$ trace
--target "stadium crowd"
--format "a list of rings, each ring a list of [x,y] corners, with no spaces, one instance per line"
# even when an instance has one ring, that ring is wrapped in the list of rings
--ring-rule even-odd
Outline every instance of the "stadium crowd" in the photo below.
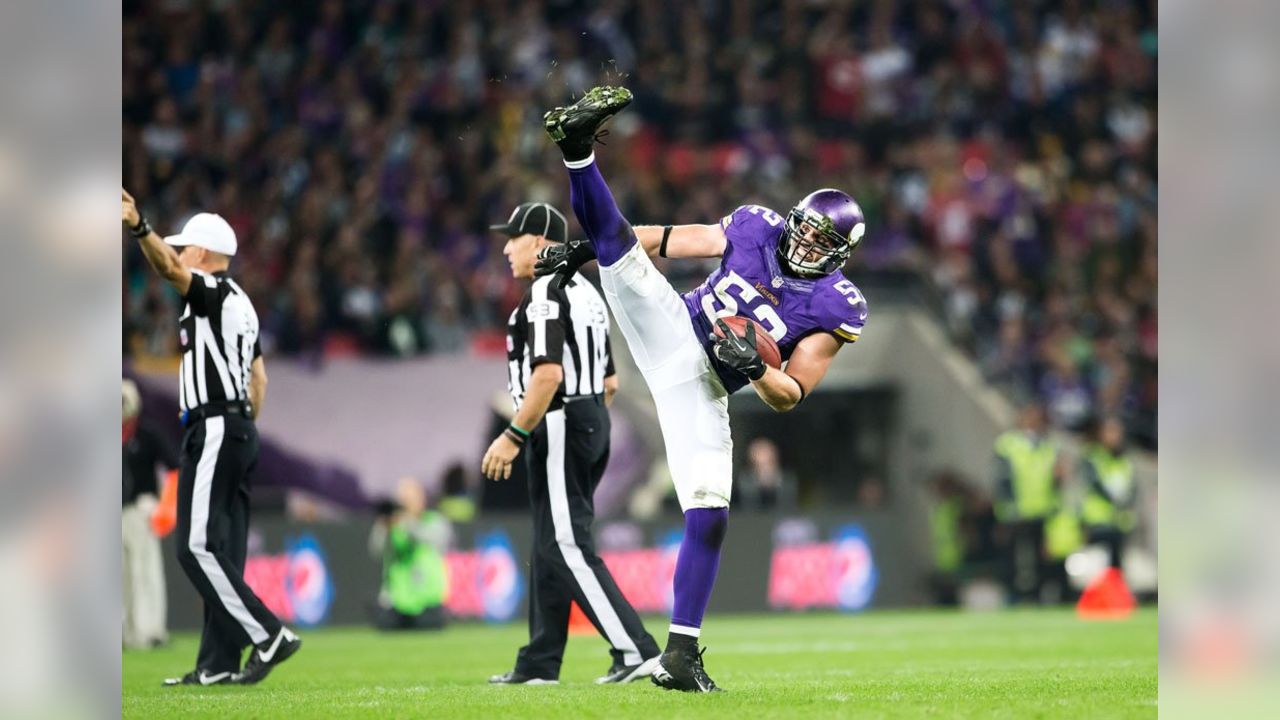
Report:
[[[326,0],[316,3],[273,3],[266,0],[126,0],[123,44],[124,180],[159,227],[172,228],[199,209],[220,212],[235,226],[242,245],[235,275],[260,308],[266,352],[319,358],[337,353],[446,353],[490,347],[520,294],[487,227],[521,200],[544,199],[568,208],[560,156],[542,134],[541,113],[595,84],[614,81],[635,90],[636,104],[616,121],[601,157],[623,211],[636,223],[714,222],[739,204],[755,202],[784,211],[812,188],[835,185],[854,194],[868,215],[869,234],[850,266],[851,273],[912,272],[928,279],[952,335],[975,355],[986,374],[1021,398],[1040,397],[1058,426],[1076,428],[1097,412],[1123,414],[1137,437],[1153,444],[1156,403],[1156,2],[1152,0],[787,0],[781,3],[524,0]],[[152,276],[131,244],[125,258],[126,354],[173,353],[176,297]],[[695,263],[672,269],[685,286],[698,281],[706,270]]]

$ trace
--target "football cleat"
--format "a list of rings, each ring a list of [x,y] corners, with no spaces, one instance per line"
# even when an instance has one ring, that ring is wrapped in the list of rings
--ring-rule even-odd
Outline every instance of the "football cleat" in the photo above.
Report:
[[[651,678],[653,683],[665,689],[704,693],[715,692],[724,692],[708,677],[703,664],[702,656],[705,652],[705,648],[699,651],[683,648],[669,648],[660,658],[658,666],[654,671]]]
[[[202,670],[193,670],[180,677],[174,677],[165,679],[162,684],[165,687],[169,687],[185,685],[206,686],[228,684],[232,682],[234,674],[228,671],[213,673]]]
[[[503,674],[491,676],[488,681],[490,684],[505,685],[559,685],[558,679],[544,678],[539,678],[527,675],[516,670],[512,670]]]
[[[580,99],[568,107],[558,107],[544,114],[544,126],[547,133],[560,148],[566,160],[581,160],[590,156],[594,144],[601,135],[605,123],[632,102],[633,96],[628,89],[620,87],[600,86],[590,90]]]
[[[274,667],[282,663],[294,654],[300,647],[302,643],[301,639],[287,628],[282,627],[278,634],[272,639],[259,644],[252,650],[243,671],[235,675],[232,681],[237,684],[256,684],[265,678]]]
[[[595,684],[625,684],[651,676],[659,664],[659,656],[655,656],[635,665],[629,665],[616,664],[610,668],[608,672],[595,680]]]

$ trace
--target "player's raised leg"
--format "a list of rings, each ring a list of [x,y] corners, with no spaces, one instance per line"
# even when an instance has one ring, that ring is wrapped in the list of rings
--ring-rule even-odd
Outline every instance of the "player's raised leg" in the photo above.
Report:
[[[652,263],[623,216],[595,162],[593,146],[602,125],[631,102],[631,94],[625,88],[594,88],[569,108],[558,108],[545,114],[546,130],[563,152],[570,177],[571,205],[599,260],[604,295],[628,343],[628,347],[655,400],[672,475],[685,515],[685,534],[678,557],[674,583],[674,609],[667,646],[653,678],[661,687],[702,692],[718,690],[703,668],[698,646],[701,625],[718,569],[721,546],[727,526],[732,450],[727,411],[727,396],[711,368],[690,321],[684,301]]]
[[[561,149],[570,174],[571,205],[595,252],[600,267],[603,291],[637,364],[651,390],[668,387],[696,378],[704,371],[705,357],[689,320],[683,300],[652,263],[623,216],[594,160],[593,145],[604,123],[631,102],[631,94],[625,88],[594,88],[571,106],[550,111],[545,116],[547,132]]]
[[[593,146],[604,125],[631,102],[632,96],[627,88],[595,87],[568,108],[557,108],[545,114],[544,119],[547,132],[560,148],[570,173],[572,207],[595,250],[600,267],[613,266],[637,241],[630,225],[620,212],[608,187],[595,164]]]

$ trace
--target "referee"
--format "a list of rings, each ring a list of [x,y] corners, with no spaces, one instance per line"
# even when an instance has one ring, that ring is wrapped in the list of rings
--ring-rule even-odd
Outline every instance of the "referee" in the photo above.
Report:
[[[260,444],[254,421],[263,404],[267,379],[259,344],[257,315],[247,295],[225,274],[238,246],[233,229],[222,217],[205,212],[191,217],[179,235],[161,239],[140,214],[133,198],[122,190],[122,221],[139,243],[148,263],[183,296],[186,306],[179,320],[179,336],[182,353],[179,392],[185,433],[180,456],[177,529],[178,558],[182,568],[204,600],[204,625],[195,668],[182,677],[165,680],[165,685],[253,684],[263,679],[275,667],[296,652],[302,643],[262,602],[242,579],[247,547],[248,477],[256,462]],[[254,645],[242,671],[241,654],[245,645]]]
[[[625,683],[650,676],[661,652],[594,549],[590,530],[594,517],[593,494],[603,474],[609,454],[610,421],[606,407],[618,387],[610,353],[606,307],[598,291],[576,272],[562,284],[558,275],[536,279],[508,321],[508,383],[517,411],[509,427],[493,441],[482,459],[482,472],[493,481],[510,477],[512,464],[525,444],[534,527],[534,544],[530,569],[529,644],[519,650],[514,669],[489,679],[494,684],[557,684],[566,642],[571,601],[575,600],[611,647],[612,667],[597,683]],[[506,223],[492,228],[509,236],[504,250],[515,278],[532,279],[539,249],[566,241],[565,216],[547,203],[526,203],[517,207]]]

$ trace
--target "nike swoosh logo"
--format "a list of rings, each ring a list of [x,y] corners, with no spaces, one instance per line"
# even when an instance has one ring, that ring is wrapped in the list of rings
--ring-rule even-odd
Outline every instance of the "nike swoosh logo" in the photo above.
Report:
[[[259,650],[259,658],[264,662],[271,662],[283,639],[285,634],[283,629],[275,638],[269,650],[265,651]]]
[[[202,685],[211,685],[220,682],[230,676],[231,672],[223,672],[211,675],[201,672],[199,676],[199,680]]]

